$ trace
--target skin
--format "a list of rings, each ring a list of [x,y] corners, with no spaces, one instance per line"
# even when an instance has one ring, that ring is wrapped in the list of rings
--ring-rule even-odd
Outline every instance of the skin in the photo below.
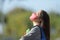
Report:
[[[43,20],[38,18],[39,19],[37,19],[33,21],[31,22],[33,22],[33,26],[34,26],[38,25],[43,26]],[[41,14],[41,10],[35,13],[37,14],[35,15],[39,16]],[[38,22],[41,21],[41,23]]]

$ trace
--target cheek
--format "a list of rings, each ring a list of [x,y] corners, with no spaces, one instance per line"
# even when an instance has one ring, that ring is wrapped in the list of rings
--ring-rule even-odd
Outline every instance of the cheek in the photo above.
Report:
[[[36,19],[32,16],[30,16],[30,20],[33,21]]]
[[[31,15],[30,18],[31,21],[33,21],[37,19],[37,16],[35,15]]]

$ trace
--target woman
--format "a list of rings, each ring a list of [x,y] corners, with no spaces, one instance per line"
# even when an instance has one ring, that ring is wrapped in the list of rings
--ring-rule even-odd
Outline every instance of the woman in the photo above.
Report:
[[[44,33],[43,37],[45,34],[45,40],[50,40],[50,22],[49,17],[47,13],[48,12],[43,11],[45,10],[41,10],[35,13],[32,13],[31,17],[30,15],[30,20],[31,20],[33,24],[33,28],[31,28],[31,30],[22,37],[21,38],[20,40],[42,40],[41,34],[42,36],[40,28],[43,28]]]

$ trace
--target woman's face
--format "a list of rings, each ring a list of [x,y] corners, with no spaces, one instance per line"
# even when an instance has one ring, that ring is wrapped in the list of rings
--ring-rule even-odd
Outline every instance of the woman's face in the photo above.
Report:
[[[39,18],[37,19],[41,26],[42,28],[43,24],[43,19],[40,18],[41,10],[39,11],[37,11],[36,14]]]
[[[33,21],[37,19],[39,17],[35,14],[37,13],[32,13],[31,17],[30,15],[30,20]]]
[[[36,14],[38,16],[40,16],[41,12],[41,10],[39,11],[37,11]]]
[[[33,13],[32,14],[30,17],[31,22],[32,21],[37,21],[38,22],[42,19],[38,18],[40,16],[41,12],[42,11],[37,11],[39,12]]]

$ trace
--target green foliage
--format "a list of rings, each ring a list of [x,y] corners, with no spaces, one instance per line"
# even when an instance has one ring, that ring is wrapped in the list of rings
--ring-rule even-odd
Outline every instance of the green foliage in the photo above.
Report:
[[[32,12],[30,11],[29,11],[22,9],[17,8],[9,12],[6,16],[7,21],[6,24],[6,32],[5,32],[7,37],[7,35],[9,36],[13,35],[11,36],[16,36],[17,38],[25,34],[26,29],[32,27],[32,25],[29,19],[29,15],[30,16]]]
[[[51,34],[51,39],[54,40],[57,38],[60,37],[60,14],[57,13],[57,12],[50,12],[49,16],[50,15],[50,26],[51,26],[51,30],[54,32],[54,34]],[[52,29],[54,29],[52,30]],[[54,31],[53,30],[54,30]]]
[[[1,11],[0,12],[0,22],[2,21],[1,18],[2,20],[2,15],[3,15]]]

